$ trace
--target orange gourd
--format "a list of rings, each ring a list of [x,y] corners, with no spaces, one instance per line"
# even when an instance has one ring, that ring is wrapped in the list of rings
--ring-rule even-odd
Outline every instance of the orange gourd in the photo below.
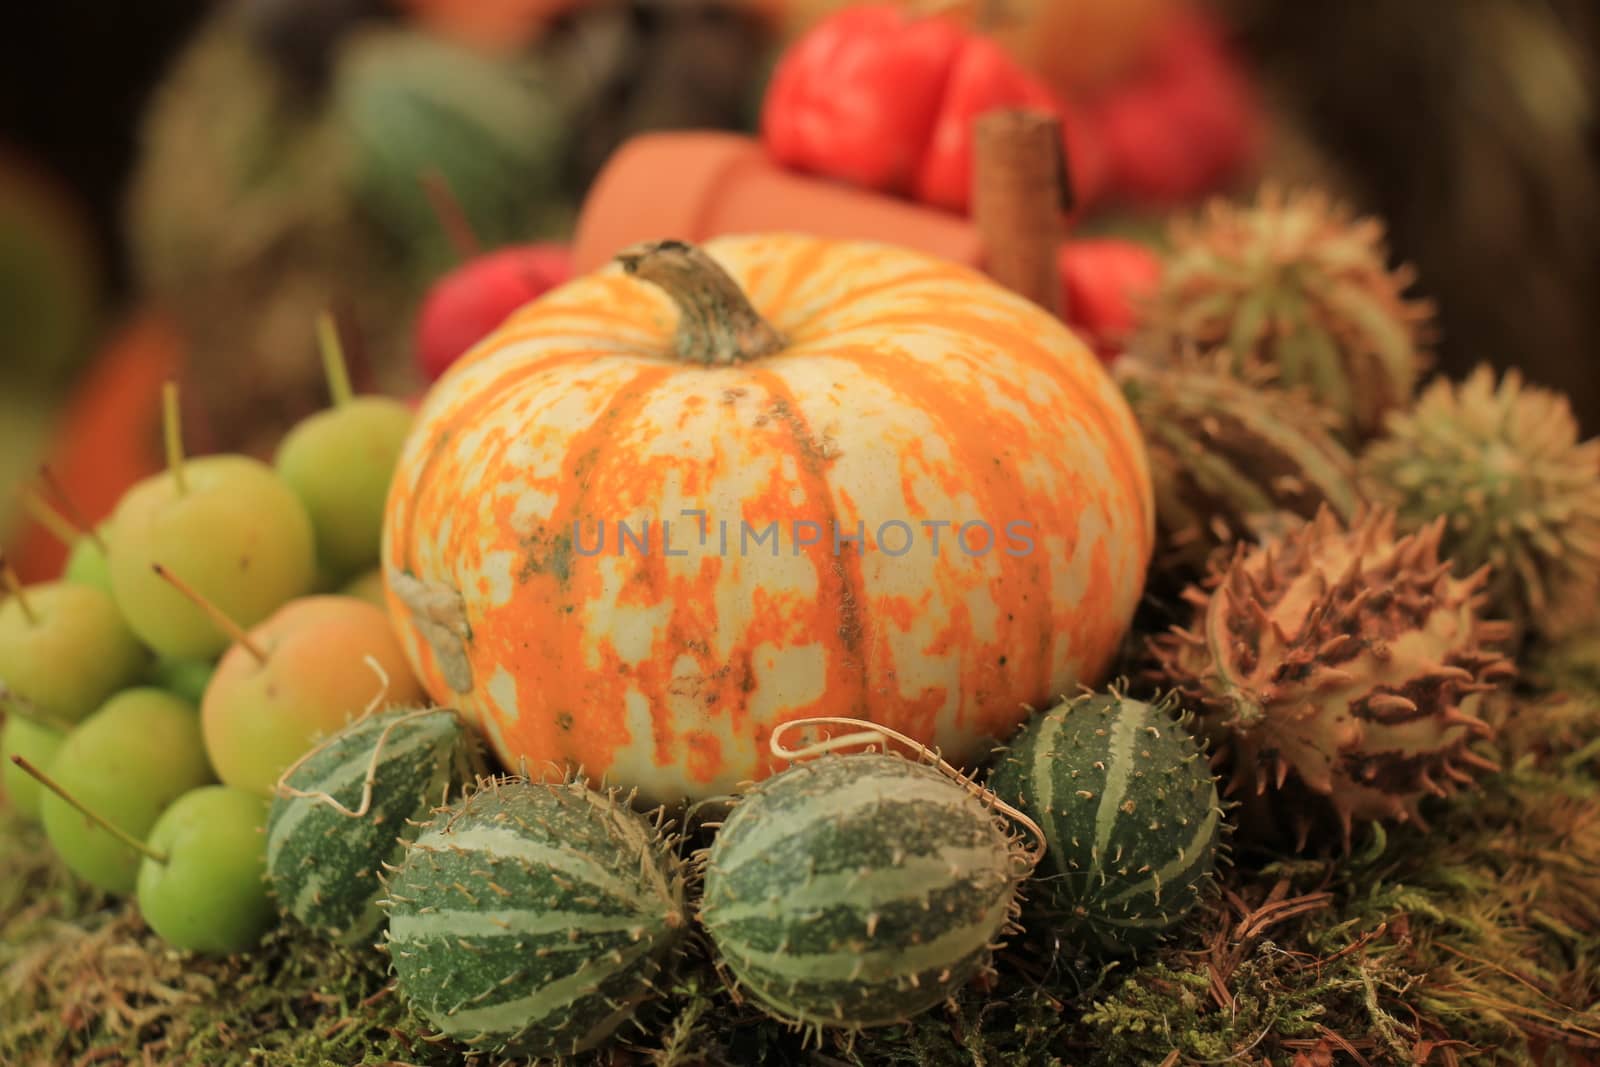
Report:
[[[72,391],[50,440],[46,462],[87,522],[96,523],[109,516],[128,487],[163,468],[165,461],[161,446],[161,393],[163,384],[180,373],[185,361],[185,344],[175,324],[166,313],[150,305],[135,310],[107,336]],[[59,574],[69,551],[45,528],[31,523],[24,527],[17,560],[18,570],[26,581],[43,581]]]
[[[1051,315],[968,268],[900,247],[782,234],[641,246],[525,306],[434,384],[403,453],[389,501],[383,558],[390,609],[418,675],[436,699],[474,714],[505,762],[552,774],[574,766],[663,802],[717,794],[776,770],[766,744],[777,723],[817,713],[870,718],[938,746],[957,764],[977,761],[1037,704],[1104,675],[1139,599],[1153,538],[1151,485],[1141,436],[1120,394],[1087,347]]]

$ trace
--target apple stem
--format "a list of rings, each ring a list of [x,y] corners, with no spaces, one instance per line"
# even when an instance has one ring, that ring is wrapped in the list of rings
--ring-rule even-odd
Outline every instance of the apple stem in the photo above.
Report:
[[[166,865],[169,861],[169,856],[151,848],[99,814],[89,809],[43,772],[20,755],[12,755],[11,762],[34,778],[43,786],[123,844],[156,863]]]
[[[429,168],[418,177],[434,214],[459,260],[465,262],[482,254],[482,244],[473,229],[464,209],[442,172],[435,168]]]
[[[323,311],[317,318],[317,333],[325,375],[334,407],[344,406],[353,398],[353,392],[337,323],[331,311]]]
[[[83,512],[77,506],[71,495],[48,465],[40,465],[39,474],[49,492],[53,495],[62,512],[75,527],[79,535],[88,537],[103,554],[107,551],[105,542],[93,524],[87,521]]]
[[[3,553],[0,553],[0,581],[6,590],[15,598],[24,617],[31,627],[39,625],[40,619],[31,604],[18,575]]]
[[[72,723],[43,711],[32,701],[0,682],[0,709],[8,715],[14,715],[25,721],[63,733],[69,732],[73,727]]]
[[[78,528],[40,494],[31,488],[25,486],[18,489],[24,511],[62,545],[70,547],[84,532]]]
[[[179,495],[186,495],[187,489],[184,468],[184,458],[178,388],[176,381],[167,381],[163,388],[163,425],[166,456],[169,469],[173,475]]]
[[[245,629],[208,599],[203,596],[161,564],[152,562],[153,571],[204,612],[216,626],[226,634],[233,642],[246,650],[264,667],[269,659],[263,649],[253,641]]]

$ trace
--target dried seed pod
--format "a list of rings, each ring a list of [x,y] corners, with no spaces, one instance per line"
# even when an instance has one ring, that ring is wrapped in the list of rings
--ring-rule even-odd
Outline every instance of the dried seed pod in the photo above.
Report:
[[[1281,513],[1308,519],[1325,503],[1343,520],[1352,519],[1361,501],[1353,458],[1332,434],[1332,415],[1312,402],[1304,390],[1281,387],[1271,369],[1248,363],[1238,368],[1231,352],[1216,352],[1155,362],[1129,357],[1119,361],[1115,370],[1146,439],[1157,506],[1158,534],[1157,564],[1166,570],[1199,569],[1214,550],[1242,538],[1253,538],[1259,525]]]
[[[1393,511],[1366,510],[1347,528],[1326,508],[1315,519],[1260,547],[1240,546],[1230,561],[1215,566],[1204,587],[1187,591],[1195,612],[1192,624],[1151,640],[1161,682],[1176,687],[1197,713],[1200,727],[1232,774],[1226,793],[1263,796],[1290,783],[1325,801],[1348,842],[1353,821],[1390,817],[1422,821],[1417,804],[1425,794],[1443,795],[1472,781],[1471,771],[1494,766],[1468,748],[1470,740],[1490,730],[1479,714],[1479,702],[1515,672],[1496,646],[1510,638],[1510,624],[1481,618],[1486,569],[1460,579],[1439,555],[1442,519],[1411,536],[1395,537]],[[1303,847],[1314,812],[1286,809],[1297,822]]]
[[[1384,413],[1408,404],[1428,358],[1423,350],[1433,309],[1403,295],[1414,279],[1409,269],[1388,266],[1381,224],[1374,219],[1353,220],[1348,211],[1314,190],[1287,195],[1269,187],[1252,206],[1215,201],[1199,221],[1176,226],[1161,283],[1145,309],[1136,350],[1175,355],[1188,348],[1225,350],[1241,363],[1254,359],[1275,367],[1286,384],[1310,386],[1318,401],[1337,414],[1341,435],[1350,443],[1378,433]]]
[[[1441,378],[1426,387],[1412,411],[1391,414],[1384,434],[1362,456],[1362,469],[1374,497],[1395,507],[1403,533],[1445,517],[1440,549],[1463,574],[1489,564],[1488,602],[1495,613],[1548,636],[1593,619],[1600,596],[1600,438],[1580,443],[1578,425],[1567,398],[1551,390],[1525,385],[1518,371],[1508,371],[1497,383],[1492,368],[1482,365],[1460,384]]]

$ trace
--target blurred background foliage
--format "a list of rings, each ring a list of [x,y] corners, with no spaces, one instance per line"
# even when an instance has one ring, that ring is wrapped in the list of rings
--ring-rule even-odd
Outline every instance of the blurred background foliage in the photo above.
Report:
[[[347,324],[358,385],[404,394],[418,388],[410,346],[417,300],[458,257],[419,177],[443,179],[483,247],[565,236],[592,178],[618,144],[644,130],[699,127],[754,130],[765,79],[783,44],[844,2],[839,0],[145,0],[137,5],[67,0],[12,6],[0,42],[0,473],[0,537],[15,524],[10,491],[47,456],[96,514],[156,451],[150,384],[182,370],[193,448],[267,449],[286,423],[323,400],[309,322],[330,304]],[[1440,312],[1442,368],[1458,374],[1481,360],[1524,367],[1531,379],[1568,392],[1590,433],[1600,430],[1600,114],[1600,7],[1587,0],[1385,0],[1207,0],[1267,103],[1271,132],[1258,177],[1322,184],[1388,223],[1395,257],[1413,262]],[[1099,93],[1136,67],[1157,25],[1186,0],[1008,0],[1003,4],[926,3],[984,8],[1003,44],[1059,86]],[[1153,232],[1151,211],[1095,223],[1120,232]]]

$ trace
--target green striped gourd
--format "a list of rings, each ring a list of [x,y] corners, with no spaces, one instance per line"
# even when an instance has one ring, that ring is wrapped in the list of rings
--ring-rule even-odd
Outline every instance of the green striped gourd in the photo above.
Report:
[[[1114,689],[1108,694],[1086,694],[1062,702],[1031,720],[998,759],[989,784],[1000,798],[1020,808],[1041,826],[1048,848],[1030,889],[1030,906],[1048,918],[1047,927],[1065,937],[1085,938],[1098,948],[1115,951],[1150,943],[1183,919],[1210,884],[1225,826],[1214,779],[1198,743],[1174,716],[1171,698],[1153,704],[1131,699]]]
[[[1015,917],[1018,884],[1031,867],[994,811],[970,788],[928,765],[887,754],[828,755],[798,764],[758,784],[738,802],[701,859],[704,877],[700,919],[732,980],[771,1015],[794,1026],[852,1029],[898,1022],[938,1004],[987,966],[992,951]]]
[[[326,740],[286,774],[272,802],[267,827],[267,870],[280,910],[334,938],[352,943],[372,936],[381,923],[379,872],[383,864],[399,861],[404,845],[435,805],[445,802],[449,790],[470,780],[480,764],[474,735],[454,710],[398,708],[364,716]]]
[[[654,981],[688,926],[683,874],[670,836],[616,798],[575,781],[552,784],[497,779],[445,810],[418,836],[387,880],[388,946],[399,990],[415,1010],[442,1033],[476,1048],[524,1056],[563,1056],[595,1048],[611,1037],[655,991]]]
[[[1215,548],[1253,535],[1259,526],[1283,513],[1309,520],[1325,502],[1343,519],[1352,519],[1361,500],[1354,457],[1334,438],[1332,414],[1312,402],[1304,390],[1280,386],[1275,369],[1250,363],[1235,367],[1232,353],[1216,352],[1151,363],[1129,357],[1116,364],[1116,373],[1147,442],[1155,491],[1161,565],[1200,568]]]

